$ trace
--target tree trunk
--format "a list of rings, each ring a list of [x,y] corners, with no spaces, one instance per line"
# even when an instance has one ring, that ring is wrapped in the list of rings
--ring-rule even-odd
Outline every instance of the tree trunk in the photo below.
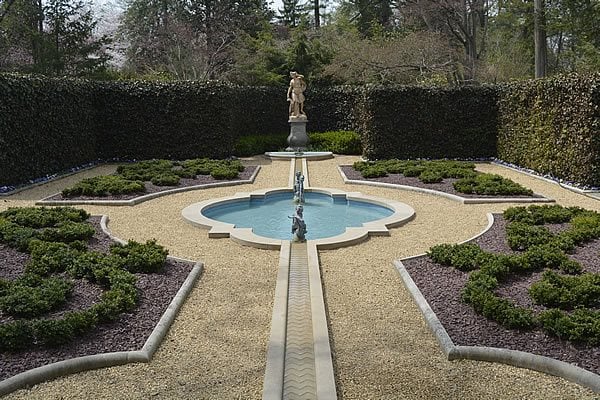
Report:
[[[545,19],[544,5],[543,0],[534,0],[534,32],[535,54],[535,78],[543,78],[546,74],[546,69],[547,57],[546,52],[547,46],[546,42]]]
[[[319,0],[314,0],[314,13],[315,27],[317,30],[320,26],[320,4]]]

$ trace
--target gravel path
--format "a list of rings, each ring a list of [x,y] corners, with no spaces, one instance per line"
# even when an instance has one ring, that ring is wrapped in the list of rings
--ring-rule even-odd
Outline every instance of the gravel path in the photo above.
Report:
[[[320,253],[339,397],[345,399],[594,399],[592,392],[562,379],[527,370],[496,364],[471,361],[447,361],[393,267],[394,259],[422,253],[434,244],[465,240],[479,233],[487,224],[486,212],[501,212],[511,204],[464,205],[436,196],[398,190],[343,184],[336,168],[338,164],[351,164],[357,157],[340,157],[330,160],[309,162],[311,186],[333,187],[403,201],[416,209],[416,219],[394,231],[390,237],[377,237],[359,245]],[[117,237],[142,241],[154,238],[176,256],[205,262],[205,272],[183,307],[167,337],[150,363],[115,367],[68,376],[11,394],[8,399],[76,399],[92,397],[96,399],[233,399],[260,399],[279,252],[242,247],[227,239],[208,239],[207,231],[192,227],[180,217],[180,210],[194,202],[262,188],[287,185],[289,165],[286,161],[270,161],[258,158],[263,165],[255,184],[182,193],[146,202],[134,207],[83,206],[92,214],[109,214],[109,226]],[[482,165],[479,169],[501,174],[529,187],[536,192],[557,199],[562,205],[574,205],[599,210],[600,202],[569,192],[554,185],[496,166]],[[57,192],[85,175],[90,176],[108,165],[17,194],[0,201],[0,207],[31,205],[36,200]]]

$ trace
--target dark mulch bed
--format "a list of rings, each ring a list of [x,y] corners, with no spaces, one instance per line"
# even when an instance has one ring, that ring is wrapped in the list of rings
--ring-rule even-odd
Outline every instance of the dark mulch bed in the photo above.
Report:
[[[137,308],[131,313],[122,314],[119,320],[109,324],[103,324],[83,337],[61,347],[49,349],[35,347],[28,350],[14,353],[0,353],[0,381],[30,369],[48,364],[81,356],[112,352],[140,350],[175,295],[193,268],[191,263],[175,261],[169,259],[163,272],[158,274],[136,274],[140,298]],[[90,307],[98,299],[102,292],[99,287],[82,279],[76,281],[73,296],[62,309],[49,315],[48,318],[57,318],[66,312]],[[20,253],[0,243],[0,278],[13,279],[23,274],[23,265],[30,257],[26,254]],[[107,251],[112,241],[100,229],[100,217],[91,217],[90,220],[96,228],[96,233],[90,241],[90,249],[98,251]],[[12,320],[0,311],[0,323]]]
[[[600,375],[600,346],[595,347],[570,343],[548,335],[540,329],[529,331],[510,330],[475,313],[471,307],[461,301],[461,293],[469,275],[454,268],[434,263],[425,256],[403,261],[405,267],[448,333],[455,345],[496,347],[522,351],[549,357],[579,366]],[[526,290],[541,277],[541,272],[528,275],[520,275],[501,285],[496,292],[523,306],[531,306],[537,313],[545,308],[533,305]],[[473,241],[485,250],[498,253],[511,253],[506,240],[505,229],[506,222],[501,214],[494,214],[495,222],[490,230]],[[571,257],[581,263],[585,272],[600,273],[600,264],[597,259],[600,248],[600,240],[596,240],[579,247]],[[565,228],[553,226],[552,230],[560,230]]]
[[[139,193],[116,195],[104,196],[100,197],[86,196],[64,197],[61,193],[58,193],[45,199],[46,200],[60,201],[65,200],[129,200],[146,195],[169,190],[186,187],[223,182],[231,182],[250,179],[250,178],[258,166],[246,166],[244,171],[240,172],[238,177],[230,180],[218,180],[209,175],[198,175],[195,179],[183,178],[180,179],[179,185],[173,186],[158,186],[149,181],[144,182],[146,190],[144,193]]]
[[[385,177],[371,178],[364,178],[360,172],[355,170],[352,166],[344,165],[340,167],[348,179],[355,180],[360,180],[374,182],[378,182],[402,185],[434,190],[454,195],[465,198],[542,198],[543,196],[534,194],[533,196],[519,195],[485,195],[460,193],[454,189],[453,184],[459,179],[453,178],[444,179],[442,182],[436,183],[422,183],[418,177],[406,177],[401,174],[389,174]]]

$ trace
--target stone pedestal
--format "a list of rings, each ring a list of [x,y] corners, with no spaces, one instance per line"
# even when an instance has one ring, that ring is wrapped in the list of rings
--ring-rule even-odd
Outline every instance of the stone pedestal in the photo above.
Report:
[[[288,122],[290,123],[290,134],[287,138],[288,148],[286,148],[286,151],[305,151],[307,147],[309,140],[306,131],[306,125],[308,121],[306,117],[291,117]]]

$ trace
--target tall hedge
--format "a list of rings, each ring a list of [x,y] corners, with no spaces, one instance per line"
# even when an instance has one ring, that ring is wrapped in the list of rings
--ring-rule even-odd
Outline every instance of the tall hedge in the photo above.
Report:
[[[141,159],[159,158],[178,159],[205,157],[221,158],[231,155],[237,132],[232,131],[232,118],[237,111],[233,108],[235,93],[230,86],[222,84],[205,84],[189,82],[164,83],[148,82],[101,82],[96,85],[97,100],[95,104],[96,118],[94,129],[98,138],[98,148],[97,153],[100,158]]]
[[[600,73],[591,76],[569,75],[516,83],[503,87],[499,99],[498,157],[502,160],[546,174],[583,184],[600,186]]]
[[[306,100],[305,109],[308,119],[307,129],[311,132],[320,132],[344,130],[358,130],[359,103],[361,98],[361,88],[356,86],[333,86],[321,87],[317,86],[313,87],[309,86],[305,93]]]
[[[364,88],[360,109],[360,131],[364,148],[364,156],[370,159],[403,158],[482,158],[496,156],[497,105],[497,93],[493,87],[465,87],[453,89],[400,86],[391,87],[372,86]]]
[[[25,78],[0,74],[0,186],[24,182],[89,162],[96,159],[96,138],[91,127],[94,118],[90,84],[82,81],[67,81],[59,79]]]

